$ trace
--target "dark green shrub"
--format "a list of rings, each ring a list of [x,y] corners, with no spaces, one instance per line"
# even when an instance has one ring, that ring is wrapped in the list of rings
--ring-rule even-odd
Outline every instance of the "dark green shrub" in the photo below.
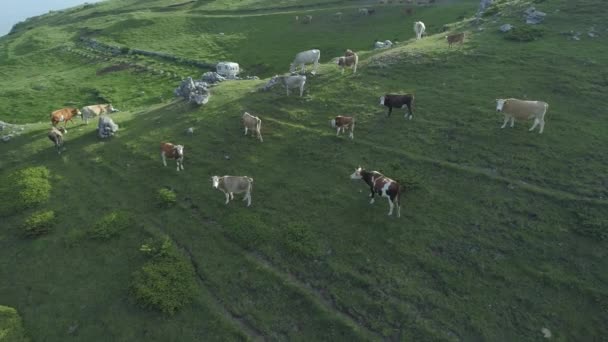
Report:
[[[55,223],[55,216],[54,211],[50,210],[42,211],[36,212],[26,219],[22,227],[25,235],[29,237],[34,237],[42,235],[48,233],[51,229]]]
[[[527,42],[537,40],[544,36],[544,30],[540,28],[528,25],[521,25],[514,28],[506,33],[505,34],[505,39],[514,41]]]
[[[153,257],[141,269],[133,273],[130,289],[130,293],[138,304],[142,307],[148,309],[158,310],[166,314],[172,315],[184,306],[191,302],[196,295],[197,287],[195,271],[191,263],[182,255],[175,248],[167,237],[161,242],[156,241],[143,246],[142,250]]]
[[[267,242],[271,234],[271,228],[266,225],[256,214],[246,211],[232,213],[223,223],[226,229],[225,234],[232,240],[237,243],[242,247],[246,249],[252,249]]]
[[[0,215],[8,215],[20,212],[26,209],[34,207],[47,201],[50,197],[51,185],[49,181],[49,170],[45,167],[32,167],[20,170],[8,176],[7,179],[0,184]]]
[[[321,256],[321,246],[316,236],[309,227],[301,223],[290,223],[283,229],[283,242],[287,251],[298,256],[310,258]]]
[[[166,188],[163,188],[158,191],[158,198],[160,203],[159,205],[166,208],[175,205],[175,204],[177,200],[176,194],[175,192],[171,190]]]
[[[29,341],[25,333],[25,329],[23,327],[21,318],[16,310],[10,307],[0,305],[0,341],[21,342],[25,342]]]
[[[98,239],[105,240],[109,239],[120,234],[121,231],[125,230],[130,227],[133,223],[133,219],[131,215],[127,213],[123,212],[111,212],[100,219],[89,232],[89,236],[94,239]]]

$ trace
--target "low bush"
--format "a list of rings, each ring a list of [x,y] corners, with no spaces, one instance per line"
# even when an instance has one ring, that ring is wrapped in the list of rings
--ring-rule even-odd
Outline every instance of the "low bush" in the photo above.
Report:
[[[42,235],[48,233],[51,229],[55,223],[55,215],[54,211],[50,210],[40,211],[34,213],[24,221],[22,228],[25,235],[29,237],[34,237]]]
[[[45,167],[32,167],[20,170],[8,176],[0,185],[0,215],[4,216],[20,212],[26,209],[31,208],[46,202],[50,198],[51,186],[49,179],[49,170]]]
[[[25,342],[30,340],[27,337],[25,331],[22,324],[22,320],[17,311],[13,308],[5,306],[0,305],[0,341],[21,342]]]
[[[171,315],[192,301],[196,294],[197,288],[195,271],[192,265],[175,247],[169,238],[155,240],[142,245],[141,250],[152,258],[139,270],[133,273],[130,288],[130,293],[138,304],[143,308],[156,310]]]
[[[166,207],[164,208],[170,207],[176,204],[177,198],[176,193],[172,190],[165,188],[163,188],[158,191],[158,195],[159,205],[162,207]]]
[[[118,235],[124,230],[128,229],[134,223],[131,215],[127,213],[123,212],[111,212],[100,219],[93,227],[89,232],[89,236],[94,239],[98,239],[105,240],[109,239]]]
[[[544,30],[540,28],[528,25],[522,25],[515,27],[506,33],[505,32],[504,38],[508,40],[524,42],[534,41],[539,39],[544,36]]]
[[[312,231],[311,228],[301,223],[289,223],[283,230],[283,242],[285,247],[288,252],[294,255],[307,258],[313,258],[321,256],[321,247],[318,239]]]

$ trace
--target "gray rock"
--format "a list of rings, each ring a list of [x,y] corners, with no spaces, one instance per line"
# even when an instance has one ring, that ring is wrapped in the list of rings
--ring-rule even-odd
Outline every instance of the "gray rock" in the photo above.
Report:
[[[2,136],[1,140],[4,142],[7,142],[11,140],[14,136],[13,134],[7,134],[9,135]]]
[[[201,76],[202,81],[212,84],[222,82],[226,80],[226,77],[225,77],[221,75],[216,72],[206,72]]]
[[[98,136],[103,139],[113,136],[118,130],[119,128],[110,117],[106,115],[102,115],[99,119],[98,128]]]
[[[188,77],[187,79],[183,80],[179,86],[174,91],[175,96],[184,98],[189,102],[194,102],[199,105],[206,104],[209,100],[210,96],[209,85],[208,83],[201,80],[193,80],[192,77]]]
[[[514,26],[510,24],[505,24],[501,26],[500,26],[499,30],[504,33],[505,32],[507,32],[514,28]]]
[[[546,13],[536,10],[534,6],[530,7],[524,11],[524,15],[526,23],[527,24],[533,24],[533,25],[541,23],[545,20]]]
[[[194,128],[192,127],[190,127],[186,129],[186,134],[189,135],[193,135],[194,131]]]

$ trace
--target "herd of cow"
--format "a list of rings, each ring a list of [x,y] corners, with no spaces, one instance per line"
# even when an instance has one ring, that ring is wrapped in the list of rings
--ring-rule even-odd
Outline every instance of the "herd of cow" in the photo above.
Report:
[[[522,120],[535,119],[530,131],[534,130],[540,124],[539,134],[543,132],[545,123],[544,118],[548,108],[548,103],[540,101],[531,101],[510,98],[506,99],[496,99],[496,111],[504,114],[503,129],[510,119],[513,128],[515,119]],[[90,118],[101,115],[119,111],[110,104],[100,104],[85,107],[81,109],[68,107],[51,112],[51,120],[52,126],[48,134],[49,139],[53,142],[59,154],[61,153],[67,122],[72,121],[74,116],[81,116],[86,124]],[[370,188],[370,203],[374,203],[374,194],[389,199],[389,217],[396,206],[397,217],[400,217],[400,196],[404,187],[396,181],[385,176],[377,171],[368,171],[358,167],[350,177],[352,179],[362,179]],[[320,50],[313,49],[298,53],[290,67],[290,75],[275,75],[264,87],[265,91],[276,84],[284,86],[288,96],[290,89],[298,88],[302,97],[307,76],[297,74],[298,68],[304,74],[306,64],[314,64],[313,75],[317,72],[320,56]],[[245,193],[243,200],[247,200],[247,206],[251,206],[251,193],[253,186],[253,178],[246,176],[231,176],[227,175],[222,177],[212,176],[212,187],[223,192],[226,197],[226,205],[233,198],[235,193]],[[387,94],[381,96],[379,104],[388,108],[387,114],[389,118],[393,108],[407,109],[404,118],[409,120],[413,119],[415,98],[414,94]],[[166,158],[174,159],[177,164],[177,171],[184,170],[183,162],[184,158],[184,146],[173,144],[169,142],[162,142],[160,146],[160,152],[163,165],[167,167]],[[339,115],[330,120],[330,127],[337,129],[336,136],[348,130],[350,139],[354,139],[355,117]],[[245,111],[241,118],[245,136],[250,131],[262,142],[261,126],[262,122],[260,118]],[[351,67],[356,74],[359,56],[348,48],[343,56],[338,58],[336,63],[341,69],[344,74],[344,67]],[[414,24],[414,29],[417,39],[421,39],[425,30],[425,25],[419,21]],[[450,45],[457,41],[462,42],[464,33],[446,37]],[[64,127],[56,128],[59,122],[64,122]]]

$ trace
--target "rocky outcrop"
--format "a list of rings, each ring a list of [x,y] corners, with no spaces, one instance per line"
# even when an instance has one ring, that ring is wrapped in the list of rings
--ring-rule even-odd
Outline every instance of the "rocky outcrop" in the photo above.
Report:
[[[103,115],[99,117],[98,130],[98,136],[103,139],[108,138],[112,136],[117,132],[119,128],[117,124],[115,124],[113,120],[109,117],[107,115]]]
[[[182,81],[180,85],[174,90],[174,94],[178,97],[182,97],[189,102],[193,102],[199,105],[206,104],[209,100],[211,94],[209,90],[210,85],[208,83],[201,80],[193,80],[192,77],[188,77],[187,79]]]

